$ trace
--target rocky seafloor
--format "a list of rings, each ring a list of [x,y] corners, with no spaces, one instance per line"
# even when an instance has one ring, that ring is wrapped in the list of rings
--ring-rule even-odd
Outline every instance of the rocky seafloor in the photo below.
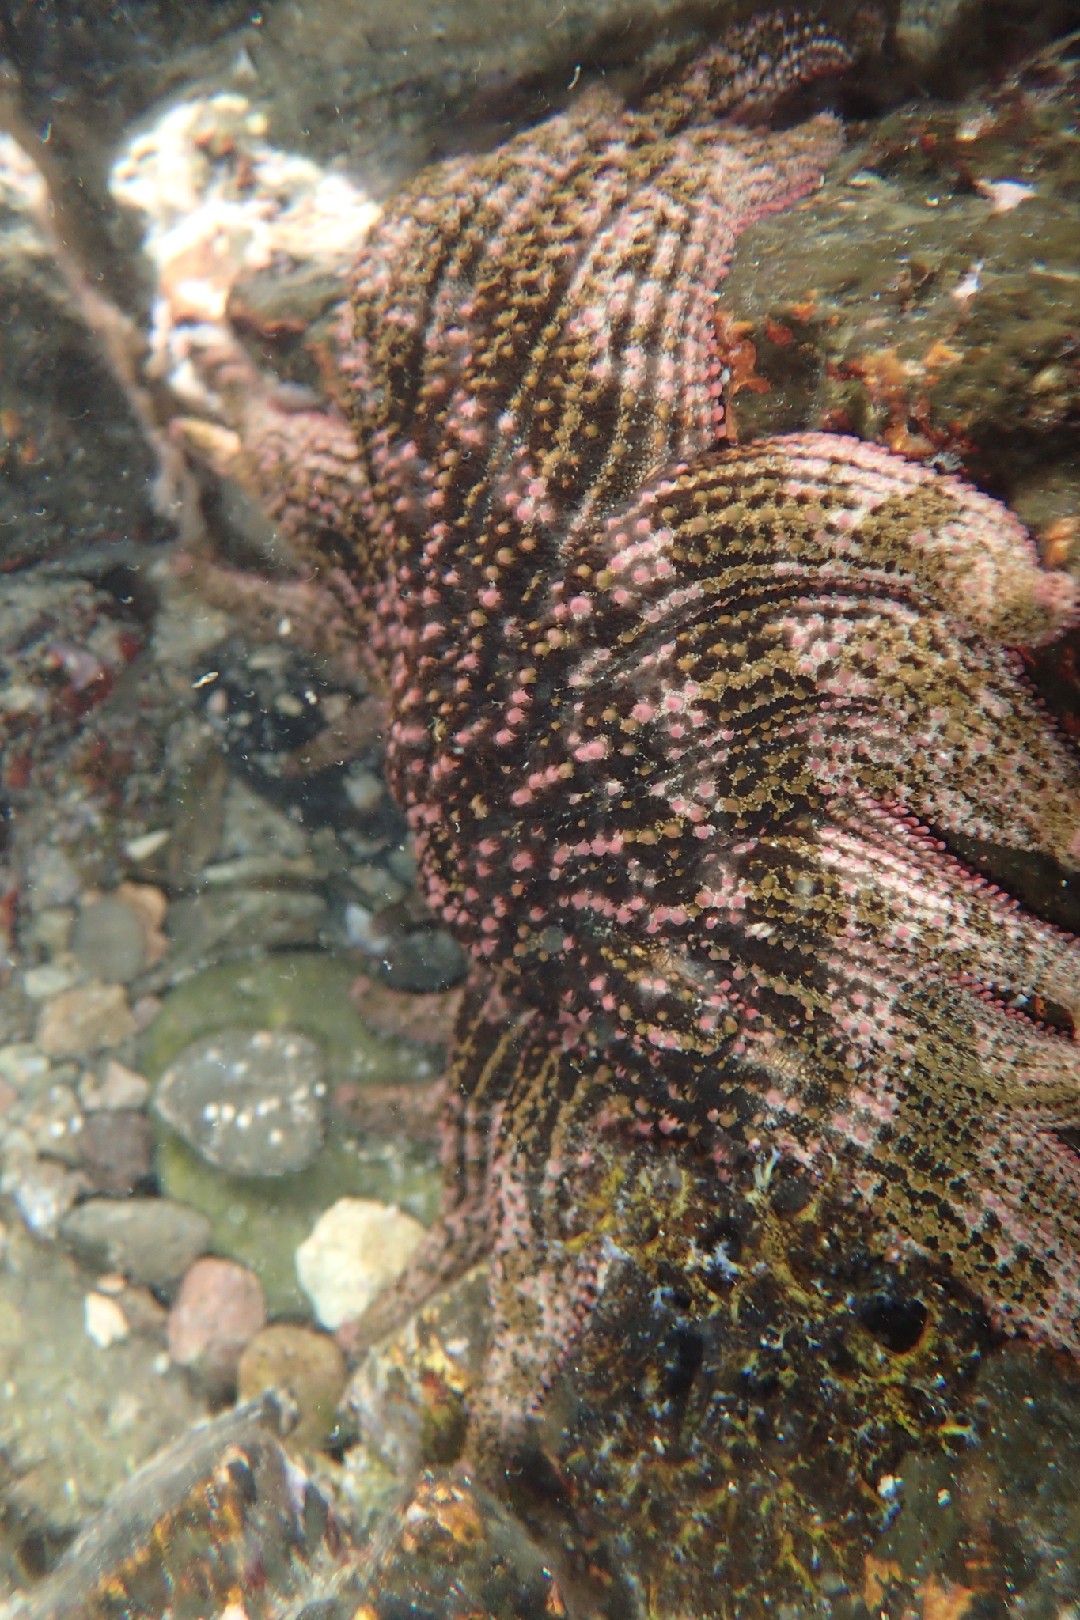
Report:
[[[446,1368],[434,1418],[401,1340],[365,1368],[345,1407],[347,1323],[403,1265],[438,1201],[438,1083],[465,962],[419,900],[404,826],[381,777],[380,709],[346,624],[293,572],[287,548],[233,486],[187,458],[173,419],[213,418],[196,358],[225,322],[306,398],[355,246],[394,182],[432,154],[497,138],[603,71],[631,82],[718,24],[709,7],[600,0],[568,7],[522,4],[494,29],[488,4],[279,4],[262,7],[6,6],[0,156],[0,771],[0,1601],[29,1593],[136,1468],[211,1414],[285,1384],[300,1408],[290,1442],[362,1523],[396,1493],[402,1467],[440,1458],[477,1360],[476,1286],[452,1303],[462,1366]],[[883,49],[857,91],[844,91],[849,147],[814,198],[743,237],[717,314],[731,351],[734,419],[741,437],[805,426],[855,432],[974,479],[1020,512],[1049,561],[1080,571],[1080,141],[1080,59],[1066,9],[902,5],[872,19]],[[988,1365],[978,1390],[978,1446],[887,1481],[897,1513],[866,1573],[867,1606],[893,1564],[921,1580],[925,1616],[978,1615],[981,1567],[1005,1563],[1018,1616],[1080,1615],[1080,1374],[1066,1361],[1015,1344]],[[1080,729],[1075,635],[1034,670],[1047,702],[1074,737]],[[1077,928],[1077,895],[1062,893],[1057,919]]]

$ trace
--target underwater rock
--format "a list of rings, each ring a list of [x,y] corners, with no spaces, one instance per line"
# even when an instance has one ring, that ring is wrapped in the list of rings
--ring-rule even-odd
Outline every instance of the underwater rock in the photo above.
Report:
[[[73,1209],[61,1224],[61,1236],[84,1265],[96,1270],[120,1272],[131,1281],[161,1288],[176,1282],[209,1246],[211,1226],[203,1214],[167,1198],[142,1197],[125,1199],[93,1198]]]
[[[424,1226],[398,1208],[365,1199],[345,1197],[321,1214],[311,1233],[296,1251],[297,1275],[321,1325],[332,1331],[361,1316],[376,1295],[404,1271],[424,1235]]]
[[[169,1313],[167,1333],[169,1355],[173,1362],[186,1368],[203,1390],[218,1400],[233,1390],[241,1354],[266,1322],[266,1303],[259,1281],[249,1269],[212,1255],[195,1260],[186,1272]]]
[[[270,1324],[254,1336],[241,1355],[237,1373],[239,1401],[248,1402],[268,1390],[286,1390],[297,1406],[297,1420],[289,1435],[290,1445],[303,1449],[324,1446],[335,1426],[337,1406],[345,1388],[346,1368],[344,1355],[332,1336],[309,1327],[286,1322]]]
[[[233,1175],[274,1177],[302,1170],[315,1158],[322,1143],[325,1123],[325,1066],[319,1047],[309,1038],[289,1030],[225,1030],[192,1043],[176,1058],[160,1079],[153,1099],[156,1113],[209,1163]]]

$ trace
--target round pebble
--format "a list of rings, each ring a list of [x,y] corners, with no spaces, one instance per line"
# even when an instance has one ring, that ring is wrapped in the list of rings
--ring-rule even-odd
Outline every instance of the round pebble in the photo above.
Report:
[[[143,1113],[126,1108],[83,1115],[79,1144],[82,1165],[97,1191],[118,1197],[132,1193],[149,1180],[152,1174],[153,1132],[149,1121]]]
[[[346,1358],[334,1339],[314,1329],[285,1322],[266,1327],[249,1342],[241,1357],[238,1372],[238,1399],[247,1402],[269,1389],[286,1389],[295,1401],[300,1415],[289,1442],[302,1447],[322,1447],[333,1431],[337,1409],[346,1384]]]
[[[407,887],[384,867],[376,864],[364,864],[351,867],[349,875],[352,883],[358,890],[364,903],[375,911],[388,906],[399,904],[407,895]]]
[[[158,1115],[210,1164],[235,1175],[278,1176],[304,1169],[315,1157],[323,1141],[326,1090],[323,1057],[316,1043],[297,1032],[225,1030],[189,1045],[162,1075],[153,1101]]]
[[[386,786],[384,780],[376,773],[354,763],[345,775],[343,785],[345,794],[352,807],[361,813],[373,811],[381,802],[386,794]]]
[[[172,1361],[189,1369],[204,1388],[215,1397],[226,1393],[234,1383],[242,1351],[266,1323],[266,1302],[258,1279],[248,1268],[223,1258],[205,1257],[195,1261],[186,1274],[168,1317],[168,1348]]]
[[[131,1281],[155,1287],[166,1287],[183,1276],[195,1259],[209,1247],[211,1224],[201,1213],[165,1198],[138,1197],[120,1200],[93,1198],[73,1209],[61,1222],[60,1235],[84,1265],[96,1271],[118,1271]]]
[[[125,984],[137,977],[147,965],[147,948],[146,931],[142,920],[134,908],[113,896],[107,895],[93,901],[79,912],[71,934],[70,949],[83,968],[103,982]]]
[[[343,1198],[327,1209],[296,1253],[296,1271],[301,1286],[312,1302],[314,1313],[320,1324],[331,1331],[360,1316],[378,1293],[405,1270],[426,1229],[417,1221],[394,1206],[363,1199]]]

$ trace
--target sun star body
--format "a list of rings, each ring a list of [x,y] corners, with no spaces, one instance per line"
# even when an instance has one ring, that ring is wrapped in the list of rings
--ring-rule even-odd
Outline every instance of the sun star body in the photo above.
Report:
[[[1006,509],[958,482],[842,436],[807,434],[741,446],[727,443],[716,299],[738,231],[812,190],[840,140],[827,115],[773,134],[761,116],[791,83],[842,67],[846,54],[817,30],[762,23],[628,110],[602,91],[495,151],[430,169],[390,205],[357,263],[337,412],[282,415],[256,387],[235,394],[240,467],[300,544],[349,585],[389,698],[388,769],[414,834],[426,897],[474,962],[451,1075],[445,1209],[410,1282],[366,1324],[383,1330],[480,1256],[491,1254],[492,1341],[465,1459],[481,1480],[514,1480],[514,1510],[538,1546],[559,1546],[563,1598],[579,1614],[756,1614],[774,1597],[850,1575],[873,1525],[876,1485],[914,1440],[949,1430],[991,1323],[1080,1351],[1077,944],[974,869],[1033,853],[1066,878],[1079,864],[1077,762],[1026,686],[1015,650],[1047,642],[1077,619],[1076,586],[1041,567],[1030,539]],[[476,1489],[466,1474],[418,1497],[417,1524]],[[378,1608],[410,1577],[387,1555]]]

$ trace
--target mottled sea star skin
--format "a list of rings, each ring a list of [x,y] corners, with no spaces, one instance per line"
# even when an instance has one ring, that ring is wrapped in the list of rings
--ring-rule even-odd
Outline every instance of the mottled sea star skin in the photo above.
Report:
[[[238,406],[239,462],[289,530],[351,579],[390,698],[389,772],[414,833],[426,895],[476,964],[451,1075],[446,1211],[408,1285],[364,1324],[374,1334],[477,1256],[492,1251],[493,1340],[466,1454],[558,1562],[561,1601],[579,1615],[742,1615],[852,1577],[874,1521],[877,1483],[915,1439],[947,1430],[992,1321],[1080,1352],[1080,1173],[1068,1133],[1080,1126],[1079,946],[979,876],[963,856],[1038,852],[1068,875],[1080,857],[1080,775],[1025,683],[1015,650],[1050,640],[1078,615],[1075,585],[1041,569],[1029,538],[1006,510],[967,487],[853,440],[818,433],[727,447],[714,303],[737,231],[812,189],[839,140],[828,116],[777,134],[724,120],[761,114],[789,83],[843,66],[846,54],[818,32],[764,22],[629,111],[601,93],[492,153],[429,170],[391,206],[358,261],[340,414],[282,414],[254,390]],[[374,1614],[425,1583],[405,1538],[383,1566]],[[515,1612],[462,1577],[451,1597],[439,1568],[440,1614]]]

